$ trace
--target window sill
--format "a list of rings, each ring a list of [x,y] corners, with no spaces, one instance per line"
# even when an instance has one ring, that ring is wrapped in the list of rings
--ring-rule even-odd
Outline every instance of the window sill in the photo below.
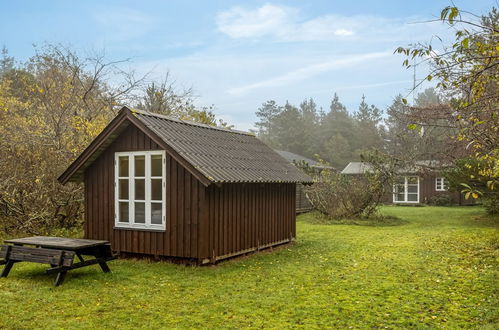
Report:
[[[153,228],[135,227],[127,227],[115,226],[114,225],[113,230],[119,230],[134,231],[138,231],[157,232],[164,232],[167,230],[165,229],[157,228]]]
[[[393,201],[393,203],[398,204],[417,204],[420,202],[418,201]]]

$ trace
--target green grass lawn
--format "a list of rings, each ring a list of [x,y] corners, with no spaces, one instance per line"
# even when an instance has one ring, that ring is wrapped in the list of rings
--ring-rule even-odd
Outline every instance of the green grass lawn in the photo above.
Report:
[[[16,264],[7,279],[0,279],[0,328],[63,328],[114,327],[125,328],[148,327],[273,327],[336,327],[370,328],[375,327],[443,327],[450,328],[473,327],[497,328],[499,324],[498,297],[498,252],[499,244],[498,223],[483,216],[483,209],[476,207],[388,207],[382,209],[385,214],[397,216],[406,221],[398,226],[323,225],[315,223],[313,213],[299,216],[296,243],[269,253],[261,253],[207,267],[189,267],[160,262],[121,260],[111,262],[112,274],[103,274],[97,266],[71,271],[62,287],[52,288],[52,277],[44,274],[45,266],[26,263]]]

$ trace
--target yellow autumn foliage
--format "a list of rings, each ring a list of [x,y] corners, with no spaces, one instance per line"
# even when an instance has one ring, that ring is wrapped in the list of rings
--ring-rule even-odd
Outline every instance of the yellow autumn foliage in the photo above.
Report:
[[[30,59],[27,64],[0,74],[0,230],[20,231],[34,233],[45,233],[55,227],[73,228],[80,223],[83,211],[82,202],[82,187],[78,185],[61,186],[56,179],[69,164],[105,126],[114,115],[116,106],[121,100],[114,96],[106,81],[107,77],[96,75],[91,72],[86,71],[90,64],[106,66],[104,64],[82,59],[70,51],[55,47],[48,47]],[[124,95],[122,91],[113,91]]]

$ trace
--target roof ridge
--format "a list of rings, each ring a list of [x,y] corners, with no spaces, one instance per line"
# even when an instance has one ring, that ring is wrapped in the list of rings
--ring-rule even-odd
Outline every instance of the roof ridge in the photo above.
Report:
[[[137,113],[142,115],[154,117],[163,119],[175,122],[192,126],[195,126],[203,128],[223,131],[236,134],[252,136],[256,136],[249,132],[238,130],[209,125],[189,120],[181,119],[177,117],[164,115],[143,110],[140,110],[132,108],[126,107],[128,109],[133,113]]]
[[[82,181],[86,170],[113,142],[124,134],[135,134],[135,130],[144,133],[145,142],[148,139],[157,144],[157,148],[165,151],[182,167],[192,174],[203,186],[208,186],[212,183],[237,182],[241,183],[250,182],[275,183],[312,183],[312,179],[307,175],[286,161],[268,146],[252,134],[214,127],[139,110],[132,110],[127,107],[123,107],[118,114],[90,144],[59,178],[60,183],[65,183],[69,181]],[[136,149],[133,143],[129,140],[131,150]],[[130,124],[133,130],[127,131]],[[246,144],[250,140],[255,142]],[[219,131],[233,134],[224,134]]]
[[[305,156],[290,151],[278,149],[274,149],[277,153],[281,153],[281,152],[289,154],[296,156],[297,156],[303,160],[307,160],[307,162],[311,161],[315,163],[319,163],[319,162],[315,160]],[[298,159],[293,159],[296,160]]]

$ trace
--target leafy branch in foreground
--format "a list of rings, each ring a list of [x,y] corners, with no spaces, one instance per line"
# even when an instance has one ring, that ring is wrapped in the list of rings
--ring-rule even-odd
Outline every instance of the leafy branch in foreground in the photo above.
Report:
[[[470,189],[464,186],[468,197],[489,196],[491,192],[496,194],[499,183],[499,95],[499,11],[494,7],[487,15],[480,17],[460,10],[453,5],[442,9],[439,20],[456,31],[454,36],[455,40],[452,44],[438,50],[431,44],[420,44],[397,48],[395,52],[407,56],[402,65],[408,68],[412,66],[411,61],[417,59],[422,60],[414,65],[430,64],[430,73],[420,82],[436,80],[437,86],[448,99],[448,104],[437,109],[414,108],[415,124],[430,123],[432,118],[437,118],[436,122],[444,121],[457,129],[454,139],[455,144],[465,144],[466,158],[474,158],[481,164],[487,164],[486,169],[482,166],[473,169],[474,174],[469,175],[487,177],[486,181],[490,183],[479,190]],[[468,177],[466,181],[461,182],[471,188],[470,181],[474,178]],[[475,162],[471,162],[469,166],[474,166]]]

